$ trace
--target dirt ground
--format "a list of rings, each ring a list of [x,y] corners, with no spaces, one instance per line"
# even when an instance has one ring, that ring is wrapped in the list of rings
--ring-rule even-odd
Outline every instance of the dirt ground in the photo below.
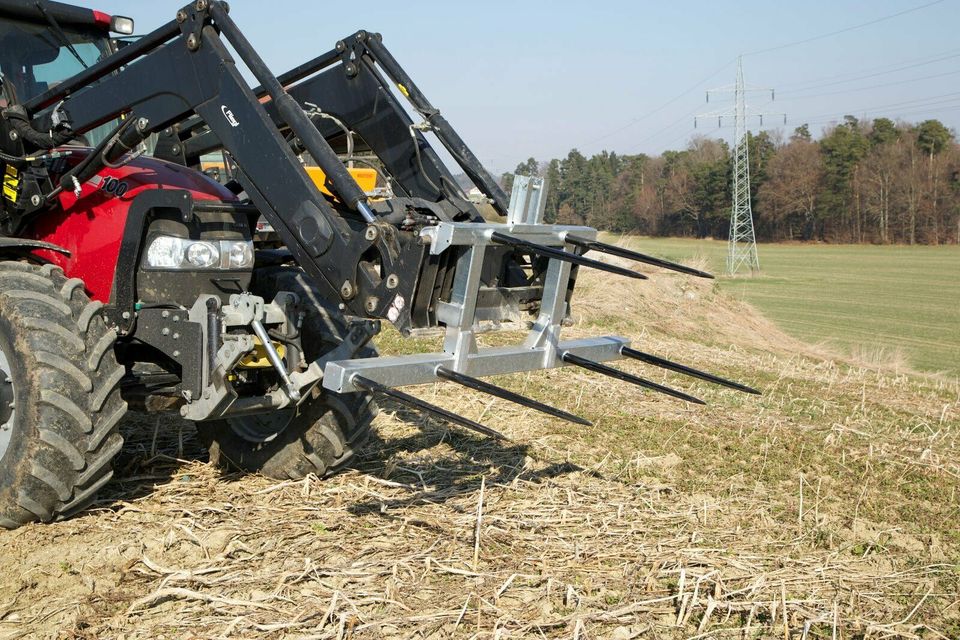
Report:
[[[257,476],[225,475],[208,465],[190,424],[175,419],[132,413],[122,428],[127,439],[114,479],[91,511],[72,520],[0,533],[0,638],[511,638],[960,638],[960,383],[917,374],[890,365],[844,361],[822,349],[798,343],[709,282],[657,271],[650,282],[630,282],[583,273],[569,336],[614,333],[634,337],[634,346],[763,388],[760,398],[684,379],[637,363],[622,365],[628,371],[692,392],[710,403],[702,408],[570,368],[501,378],[494,381],[591,419],[594,427],[576,426],[445,384],[414,388],[413,393],[507,433],[510,442],[487,441],[384,401],[375,424],[377,436],[353,467],[330,479],[280,482]],[[425,346],[387,334],[380,345],[389,352]]]

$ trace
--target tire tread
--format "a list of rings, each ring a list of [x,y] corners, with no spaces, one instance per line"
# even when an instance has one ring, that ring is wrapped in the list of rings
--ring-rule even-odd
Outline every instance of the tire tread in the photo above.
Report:
[[[117,426],[127,410],[118,386],[125,372],[111,352],[117,335],[102,319],[103,304],[88,298],[81,279],[65,277],[60,268],[53,265],[38,266],[25,263],[0,261],[0,312],[19,340],[11,339],[26,370],[27,389],[35,406],[31,419],[38,421],[26,430],[35,434],[25,445],[23,460],[14,461],[20,467],[13,484],[0,488],[0,528],[11,528],[36,520],[47,522],[76,513],[92,500],[95,493],[113,477],[112,461],[124,444]]]

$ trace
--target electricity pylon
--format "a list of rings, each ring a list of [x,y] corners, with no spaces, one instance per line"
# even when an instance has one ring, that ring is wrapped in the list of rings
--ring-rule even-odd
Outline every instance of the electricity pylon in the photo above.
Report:
[[[743,267],[748,267],[752,274],[760,270],[755,236],[751,202],[751,198],[747,117],[758,117],[762,127],[764,115],[782,115],[786,124],[786,114],[761,113],[749,108],[746,103],[746,92],[751,91],[770,92],[771,101],[774,97],[773,89],[746,86],[743,79],[742,58],[738,57],[736,83],[732,86],[708,90],[707,95],[708,103],[711,93],[734,92],[735,103],[732,108],[696,116],[694,120],[695,128],[698,118],[718,117],[718,126],[723,127],[723,118],[733,117],[735,133],[732,155],[733,164],[732,193],[732,201],[726,269],[728,275],[734,275]]]
[[[749,148],[746,125],[745,89],[744,85],[741,58],[738,57],[738,64],[735,94],[736,105],[733,183],[733,194],[726,266],[728,275],[735,275],[741,266],[747,266],[752,273],[760,270],[752,213],[749,164]]]

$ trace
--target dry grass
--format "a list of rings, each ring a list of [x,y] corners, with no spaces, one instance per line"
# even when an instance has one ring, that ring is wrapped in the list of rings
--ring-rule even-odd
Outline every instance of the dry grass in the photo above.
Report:
[[[327,481],[277,482],[254,476],[223,476],[206,464],[188,423],[137,415],[126,422],[127,441],[117,476],[93,512],[67,522],[1,533],[0,638],[509,638],[946,638],[960,636],[960,519],[957,490],[960,485],[960,389],[955,382],[847,360],[799,343],[707,282],[659,272],[647,284],[612,280],[584,272],[570,336],[614,332],[634,336],[638,347],[764,387],[760,399],[688,382],[639,365],[623,366],[657,381],[690,388],[712,405],[700,409],[571,369],[512,376],[498,382],[590,418],[596,427],[585,429],[445,385],[419,387],[415,393],[508,433],[511,443],[485,441],[385,403],[376,423],[378,436],[353,468]],[[382,342],[387,351],[411,347],[389,333]]]

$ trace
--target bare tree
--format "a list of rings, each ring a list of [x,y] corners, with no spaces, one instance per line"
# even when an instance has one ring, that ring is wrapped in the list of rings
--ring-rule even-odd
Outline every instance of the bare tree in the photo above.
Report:
[[[867,191],[865,199],[867,211],[876,222],[878,239],[882,244],[891,242],[890,228],[891,196],[896,177],[900,169],[900,157],[902,153],[899,143],[895,141],[874,146],[863,161],[863,172],[865,176],[865,187]]]
[[[758,210],[762,215],[770,218],[779,226],[786,228],[786,236],[792,239],[794,235],[794,225],[800,220],[804,238],[812,237],[817,208],[818,198],[824,173],[823,161],[817,143],[801,138],[795,138],[792,142],[781,149],[771,160],[767,169],[767,179],[759,191]]]

